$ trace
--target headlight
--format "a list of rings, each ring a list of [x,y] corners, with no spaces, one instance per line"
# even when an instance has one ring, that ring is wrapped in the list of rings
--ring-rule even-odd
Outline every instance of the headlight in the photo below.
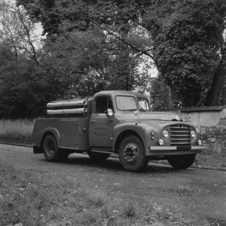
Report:
[[[169,136],[169,134],[167,130],[164,130],[163,133],[164,138],[168,138]]]
[[[196,135],[195,131],[191,131],[191,137],[194,138],[196,137]]]

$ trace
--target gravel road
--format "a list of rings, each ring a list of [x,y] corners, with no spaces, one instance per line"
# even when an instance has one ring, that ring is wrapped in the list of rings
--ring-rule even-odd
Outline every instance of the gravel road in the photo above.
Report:
[[[74,154],[69,156],[68,162],[62,163],[50,163],[45,160],[43,155],[34,155],[31,148],[19,147],[0,144],[0,162],[6,162],[13,165],[15,168],[24,169],[31,171],[47,172],[56,175],[57,178],[66,177],[82,183],[89,187],[98,189],[116,197],[124,198],[139,203],[139,202],[151,204],[168,214],[168,217],[176,220],[179,225],[216,226],[226,226],[226,171],[205,170],[191,168],[181,171],[177,171],[169,166],[165,166],[149,163],[146,172],[137,174],[123,171],[118,160],[111,157],[103,163],[93,163],[88,156]]]

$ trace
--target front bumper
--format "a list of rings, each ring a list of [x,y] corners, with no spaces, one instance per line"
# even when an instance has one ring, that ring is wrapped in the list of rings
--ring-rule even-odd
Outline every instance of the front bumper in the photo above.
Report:
[[[146,150],[146,156],[150,156],[165,155],[173,155],[190,154],[199,153],[208,148],[204,147],[205,146],[151,146],[150,148]]]

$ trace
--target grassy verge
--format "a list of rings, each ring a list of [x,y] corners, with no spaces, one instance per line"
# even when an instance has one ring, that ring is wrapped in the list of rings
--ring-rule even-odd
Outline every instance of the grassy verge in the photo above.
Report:
[[[69,226],[80,225],[94,225],[98,226],[103,225],[123,225],[127,226],[138,225],[149,225],[157,222],[161,219],[169,217],[152,206],[146,206],[121,199],[117,197],[112,197],[106,193],[90,188],[86,188],[83,184],[64,178],[57,179],[54,175],[25,171],[15,169],[11,166],[0,163],[0,225],[9,225],[32,226],[46,225],[51,226],[65,225]]]
[[[196,161],[195,164],[199,166],[207,167],[222,168],[226,169],[226,154],[224,153],[211,152],[213,151],[211,150],[207,150],[197,155]]]
[[[9,142],[30,144],[31,142],[31,136],[33,128],[34,121],[32,120],[0,120],[0,140],[3,141]]]

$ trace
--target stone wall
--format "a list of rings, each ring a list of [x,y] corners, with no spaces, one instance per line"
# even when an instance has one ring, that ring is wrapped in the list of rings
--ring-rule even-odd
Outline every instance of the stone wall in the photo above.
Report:
[[[187,117],[189,116],[191,123],[201,128],[203,144],[209,148],[209,150],[219,153],[226,154],[226,106],[216,106],[218,107],[191,108],[186,109],[182,109],[181,112],[182,116]]]

